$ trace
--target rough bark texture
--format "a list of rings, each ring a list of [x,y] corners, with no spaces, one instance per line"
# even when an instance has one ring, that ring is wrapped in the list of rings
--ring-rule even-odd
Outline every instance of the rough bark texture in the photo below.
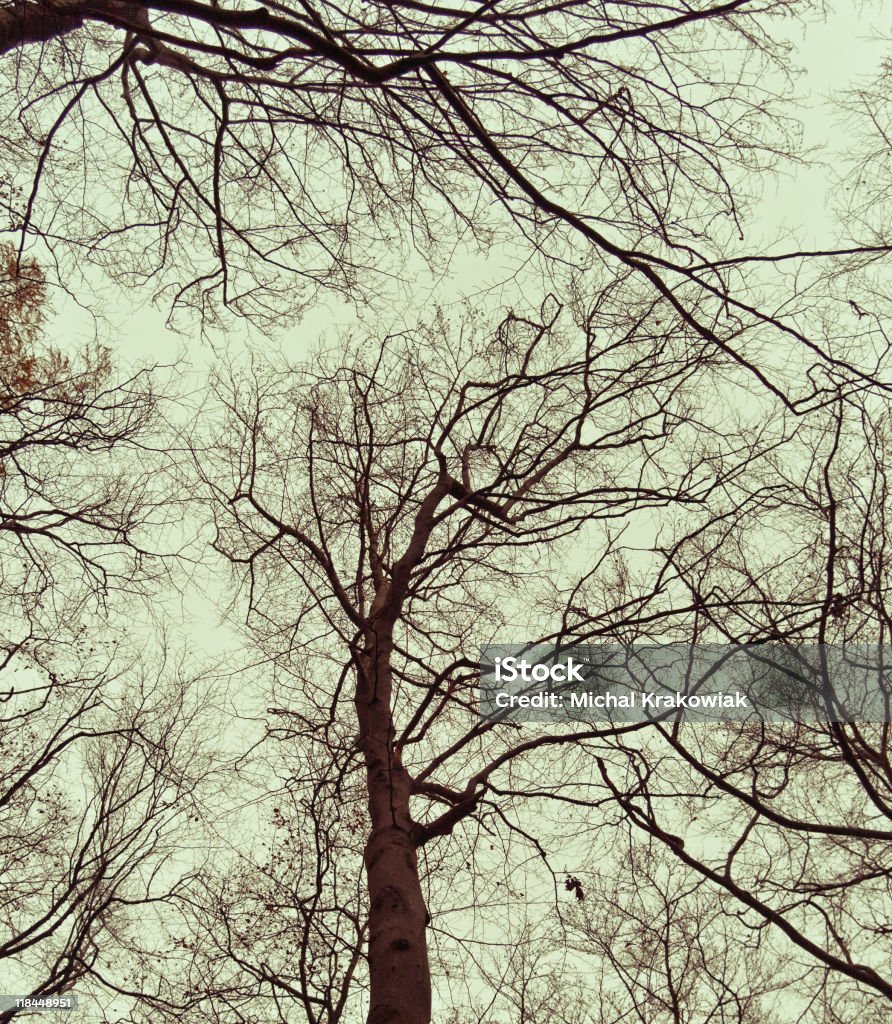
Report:
[[[356,704],[366,768],[371,829],[364,853],[369,901],[369,955],[371,992],[368,1024],[429,1024],[431,1017],[431,989],[426,936],[427,912],[420,885],[416,845],[417,828],[410,815],[411,780],[393,746],[392,685],[390,658],[392,647],[392,620],[385,614],[373,627],[361,665]]]
[[[60,5],[52,7],[43,3],[26,3],[0,11],[0,54],[29,43],[44,42],[80,28],[84,22],[84,15],[82,9],[75,9],[73,5]]]
[[[365,852],[370,909],[369,945],[371,996],[368,1024],[429,1024],[431,1017],[431,992],[426,935],[426,910],[419,882],[416,850],[409,834],[404,828],[392,827],[373,827]]]

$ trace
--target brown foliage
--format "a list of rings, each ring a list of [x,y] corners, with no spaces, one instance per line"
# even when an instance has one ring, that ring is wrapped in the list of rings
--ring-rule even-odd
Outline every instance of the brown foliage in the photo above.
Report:
[[[0,397],[8,406],[28,393],[52,394],[55,399],[75,399],[91,387],[103,383],[111,373],[110,351],[102,346],[83,354],[83,366],[75,366],[70,356],[43,342],[43,331],[48,314],[47,278],[37,261],[31,258],[21,258],[11,243],[0,243]]]
[[[10,243],[1,243],[0,248],[0,388],[5,395],[13,396],[32,389],[39,381],[38,360],[35,352],[45,317],[46,285],[44,274],[36,262],[30,259],[20,259],[16,250]]]

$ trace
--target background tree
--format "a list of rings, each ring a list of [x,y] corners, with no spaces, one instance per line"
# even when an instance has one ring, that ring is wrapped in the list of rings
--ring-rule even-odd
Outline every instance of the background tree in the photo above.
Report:
[[[84,643],[47,651],[47,645],[30,642],[7,654],[0,679],[3,736],[0,740],[0,871],[4,880],[0,914],[0,953],[5,993],[47,998],[75,992],[88,1014],[91,1001],[111,986],[142,992],[129,955],[130,936],[151,922],[155,900],[184,884],[187,871],[175,862],[189,833],[197,784],[207,772],[196,731],[203,687],[198,677],[177,676],[169,663],[153,673],[152,668],[116,667],[115,650],[98,653]],[[21,1014],[13,1008],[0,1010],[0,1020],[11,1021]]]
[[[0,432],[0,556],[4,565],[2,586],[7,620],[18,612],[29,625],[46,613],[71,628],[82,604],[91,599],[106,600],[113,588],[139,588],[160,566],[147,545],[148,522],[157,515],[160,503],[149,487],[150,470],[139,471],[126,457],[147,442],[155,404],[147,371],[116,380],[106,348],[88,349],[71,357],[39,337],[46,301],[43,275],[34,263],[19,263],[9,246],[2,248],[5,273],[0,283]]]
[[[544,914],[514,946],[493,951],[483,973],[493,1004],[485,1019],[494,1021],[571,1022],[636,1020],[646,1024],[704,1024],[711,1021],[758,1024],[766,1020],[796,1019],[783,995],[801,991],[801,980],[790,970],[779,967],[763,931],[741,929],[738,908],[727,903],[702,880],[682,871],[657,843],[628,842],[628,835],[618,828],[613,834],[620,849],[595,865],[586,865],[571,905],[559,899],[552,914]],[[480,1020],[472,997],[459,1020]]]
[[[11,397],[34,383],[38,358],[35,350],[43,323],[46,300],[46,287],[43,273],[34,260],[20,260],[16,251],[10,243],[4,243],[0,248],[0,259],[2,266],[0,273],[0,355],[5,397]]]
[[[289,740],[270,749],[256,747],[250,756],[240,757],[235,771],[224,775],[226,798],[216,802],[212,824],[208,824],[209,853],[188,883],[158,902],[152,950],[135,937],[129,952],[139,967],[139,1005],[133,1009],[134,1019],[203,1022],[213,1019],[255,1022],[325,1021],[333,1023],[356,1020],[357,993],[366,989],[365,944],[367,931],[361,853],[367,828],[362,793],[345,791],[330,757],[323,761],[301,743],[298,731],[289,729],[279,735]]]
[[[129,640],[111,614],[123,597],[144,594],[163,566],[153,546],[162,525],[156,466],[148,456],[155,406],[148,371],[120,379],[104,348],[69,357],[42,339],[46,292],[40,268],[4,247],[0,280],[0,811],[0,963],[4,994],[51,996],[101,987],[104,977],[127,978],[126,933],[150,913],[155,898],[181,882],[183,872],[165,866],[186,840],[189,815],[195,816],[196,786],[207,770],[195,726],[208,688],[199,668],[178,666],[171,651],[156,657],[138,647],[136,608],[129,606]],[[12,1020],[19,1011],[1,1008],[0,1021]]]

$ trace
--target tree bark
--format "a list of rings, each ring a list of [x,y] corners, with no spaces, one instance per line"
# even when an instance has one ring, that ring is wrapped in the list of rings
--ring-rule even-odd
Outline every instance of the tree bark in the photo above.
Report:
[[[416,839],[419,828],[412,820],[409,807],[411,780],[394,746],[390,653],[392,649],[392,622],[380,621],[372,628],[367,649],[361,657],[356,707],[366,768],[371,829],[364,853],[369,907],[370,1004],[367,1024],[429,1024],[431,1017],[431,983],[426,939],[427,913],[419,879]]]
[[[80,6],[60,4],[56,6],[51,6],[44,3],[25,3],[0,11],[0,55],[13,49],[31,43],[42,43],[80,28],[84,22],[84,14]]]

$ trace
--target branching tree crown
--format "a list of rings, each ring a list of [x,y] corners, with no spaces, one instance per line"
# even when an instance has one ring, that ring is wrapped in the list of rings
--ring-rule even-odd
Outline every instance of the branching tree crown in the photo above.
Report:
[[[427,1022],[435,997],[458,1006],[460,981],[438,966],[502,929],[496,908],[536,861],[575,902],[594,883],[590,866],[625,844],[663,850],[690,887],[737,901],[741,929],[767,933],[758,950],[793,950],[789,977],[829,1007],[839,987],[854,986],[864,1013],[892,997],[874,918],[888,883],[889,777],[883,726],[769,726],[725,730],[598,723],[535,729],[480,721],[475,710],[479,644],[516,637],[531,643],[659,642],[691,638],[735,643],[886,640],[887,589],[875,548],[883,531],[883,460],[863,441],[881,407],[863,387],[841,382],[836,401],[795,417],[769,388],[755,395],[750,374],[732,357],[722,358],[680,318],[672,325],[645,295],[637,310],[604,302],[575,315],[551,299],[535,314],[512,314],[492,329],[473,317],[459,326],[440,316],[416,331],[319,357],[302,370],[241,364],[217,384],[223,418],[216,441],[196,440],[196,463],[213,499],[217,548],[232,561],[244,583],[250,624],[276,675],[269,734],[314,754],[287,784],[293,817],[328,837],[342,816],[316,801],[366,795],[369,832],[363,855],[367,893],[362,911],[343,898],[325,906],[347,932],[368,937],[367,975],[347,955],[302,978],[287,964],[254,963],[247,949],[241,968],[261,992],[300,994],[310,1020],[340,1019],[346,970],[368,994],[368,1020]],[[815,771],[836,799],[818,803],[806,795]],[[567,814],[590,845],[567,840]],[[357,851],[347,843],[340,862],[355,866]],[[744,975],[732,983],[749,1006]],[[324,919],[308,914],[306,938]],[[473,919],[461,918],[472,891]]]
[[[42,270],[5,245],[0,248],[0,818],[0,972],[5,993],[48,998],[101,989],[107,976],[121,987],[137,984],[128,974],[131,931],[183,874],[168,868],[196,814],[195,789],[207,772],[196,722],[202,710],[205,682],[201,669],[177,665],[169,653],[137,653],[108,611],[122,594],[142,594],[158,574],[159,560],[147,543],[147,524],[159,525],[159,493],[147,454],[156,405],[147,370],[120,379],[104,347],[69,356],[43,338],[47,296]],[[21,1010],[4,1005],[0,1022],[20,1018]]]
[[[10,158],[5,202],[12,230],[40,235],[61,256],[67,247],[126,281],[146,284],[209,318],[222,304],[264,322],[311,301],[319,284],[370,296],[376,284],[373,271],[402,272],[407,245],[440,261],[457,229],[486,247],[498,236],[526,241],[564,263],[567,239],[576,238],[574,261],[629,269],[671,303],[694,311],[699,296],[723,299],[729,288],[726,242],[741,235],[746,191],[739,173],[766,169],[793,145],[794,130],[775,106],[775,84],[783,89],[785,52],[772,33],[773,22],[808,6],[791,0],[678,3],[654,8],[623,2],[437,4],[378,2],[244,5],[172,0],[145,3],[30,0],[0,9],[0,50],[17,85],[8,92],[4,133]],[[713,314],[697,320],[703,331],[714,331]]]

